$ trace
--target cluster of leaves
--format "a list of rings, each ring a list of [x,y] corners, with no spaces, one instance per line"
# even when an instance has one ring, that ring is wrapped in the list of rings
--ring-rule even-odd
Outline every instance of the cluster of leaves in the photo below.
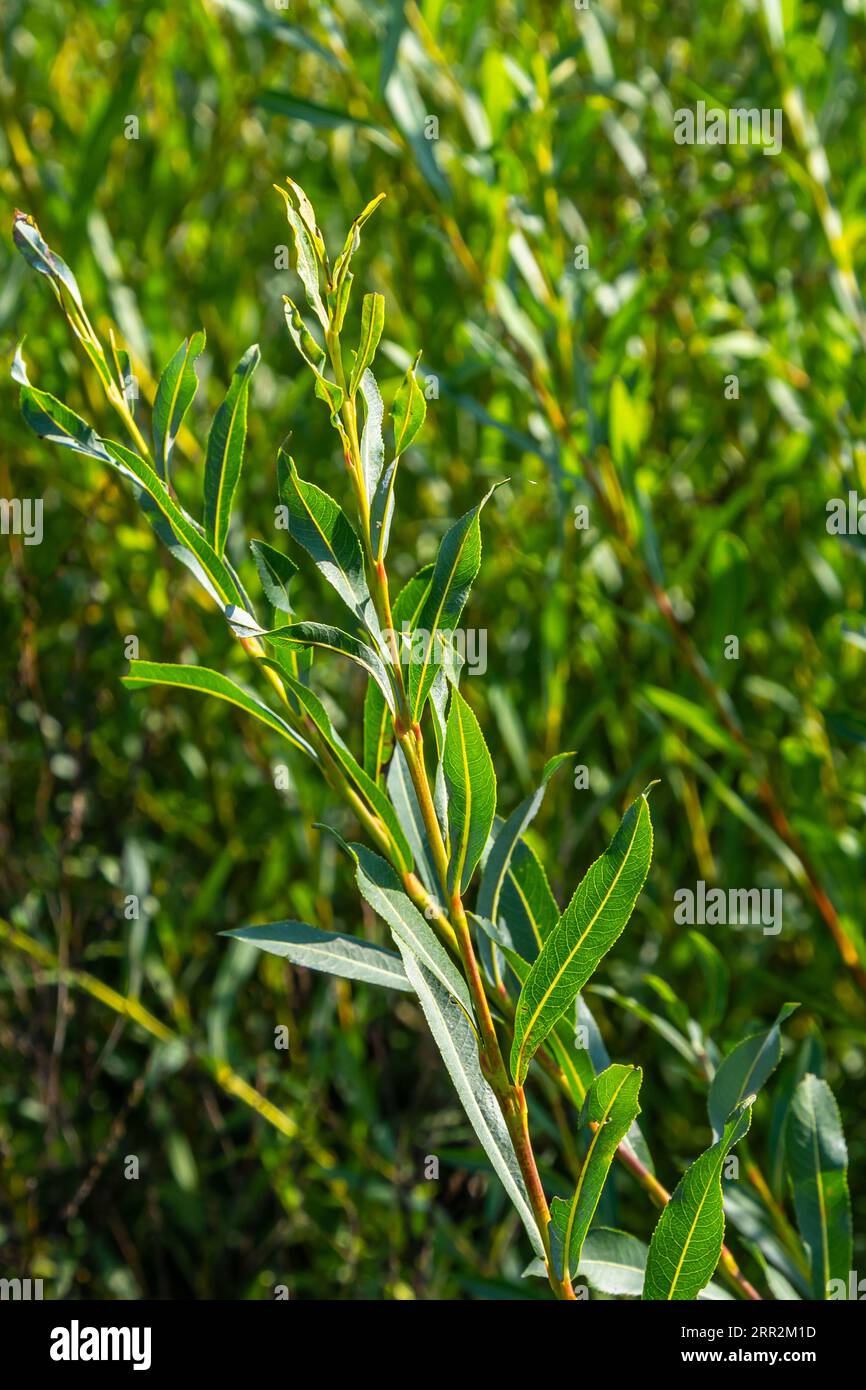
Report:
[[[384,326],[383,297],[364,295],[359,346],[346,369],[342,337],[354,274],[349,267],[377,198],[356,219],[332,268],[313,208],[302,188],[289,178],[283,193],[297,272],[325,345],[294,302],[285,296],[287,328],[339,436],[357,515],[357,531],[335,498],[300,477],[293,459],[282,451],[278,463],[279,518],[348,608],[357,631],[303,620],[264,628],[225,549],[244,458],[249,385],[260,355],[256,344],[245,352],[210,429],[206,450],[201,523],[182,506],[171,489],[171,452],[197,388],[195,362],[205,343],[201,332],[182,342],[157,384],[150,448],[135,420],[126,389],[130,361],[111,336],[111,362],[88,318],[75,277],[25,214],[16,214],[13,239],[32,268],[45,275],[136,448],[108,440],[62,402],[31,384],[19,349],[14,366],[25,421],[41,438],[112,466],[128,481],[153,530],[198,580],[283,703],[280,710],[220,672],[200,666],[132,660],[127,687],[163,685],[215,696],[244,710],[309,758],[345,800],[384,855],[342,840],[362,895],[390,930],[398,951],[292,920],[225,933],[302,966],[416,994],[475,1133],[519,1213],[542,1271],[559,1297],[574,1298],[572,1284],[616,1153],[651,1177],[638,1155],[641,1070],[613,1062],[578,1078],[580,1130],[587,1140],[572,1198],[547,1205],[534,1156],[523,1092],[531,1063],[540,1050],[567,1095],[581,1066],[567,1020],[579,1018],[578,998],[628,922],[650,869],[653,837],[646,791],[629,806],[613,839],[560,913],[540,862],[524,837],[558,765],[573,754],[559,754],[547,764],[540,788],[506,820],[498,817],[494,765],[478,721],[458,688],[462,662],[450,642],[481,564],[480,512],[490,493],[445,534],[434,565],[423,567],[391,605],[386,564],[398,465],[423,425],[426,409],[412,365],[393,403],[393,454],[386,464],[383,400],[372,369]],[[754,1297],[725,1248],[721,1172],[730,1150],[748,1134],[754,1097],[778,1062],[779,1025],[793,1009],[787,1005],[769,1034],[741,1044],[716,1071],[708,1102],[717,1142],[691,1165],[665,1204],[644,1259],[643,1297],[691,1300],[708,1288],[723,1251],[731,1278]],[[825,1084],[808,1075],[792,1101],[788,1143],[792,1183],[815,1288],[848,1271],[851,1251],[845,1144],[837,1123],[820,1125],[818,1111],[834,1104]],[[367,767],[358,762],[311,685],[313,656],[335,652],[360,666],[367,680],[362,741]],[[264,598],[275,612],[294,617],[290,589],[296,566],[280,550],[261,540],[250,543]],[[602,1230],[607,1256],[587,1280],[604,1292],[630,1293],[616,1275],[626,1243],[633,1263],[635,1240],[619,1231]],[[512,1035],[510,1077],[505,1068],[493,1010]],[[462,901],[481,865],[477,909],[470,924]],[[432,729],[435,753],[432,786],[424,748],[424,723]]]

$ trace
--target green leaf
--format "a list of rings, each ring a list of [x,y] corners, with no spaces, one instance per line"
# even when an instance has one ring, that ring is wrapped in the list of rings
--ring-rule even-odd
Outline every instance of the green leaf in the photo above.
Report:
[[[722,1139],[706,1151],[687,1169],[662,1212],[651,1240],[647,1261],[643,1298],[662,1300],[693,1300],[709,1284],[721,1254],[725,1225],[721,1179],[722,1168],[728,1153],[747,1133],[751,1122],[751,1106],[744,1106],[726,1125]]]
[[[507,927],[517,948],[530,963],[534,962],[545,941],[559,923],[561,913],[549,885],[544,868],[532,848],[524,840],[519,840],[514,850],[501,888],[498,913],[500,924]]]
[[[204,483],[204,523],[206,535],[218,556],[223,554],[230,521],[233,502],[242,467],[246,434],[248,396],[252,375],[260,359],[260,348],[254,344],[246,352],[236,367],[226,398],[216,413],[207,441]]]
[[[640,1297],[643,1289],[647,1250],[647,1246],[637,1238],[616,1229],[597,1227],[589,1232],[584,1243],[577,1275],[585,1279],[590,1288],[614,1297]]]
[[[277,732],[316,761],[317,757],[310,745],[292,730],[288,723],[253,695],[222,674],[203,667],[134,660],[130,663],[130,673],[120,678],[128,689],[139,689],[154,685],[165,685],[211,695],[234,705],[252,715],[264,725]]]
[[[406,961],[404,948],[431,973],[459,1004],[468,1020],[474,1020],[474,1015],[468,987],[431,927],[404,892],[394,871],[379,855],[359,844],[353,844],[348,847],[355,858],[357,883],[362,894],[374,910],[388,925]]]
[[[318,231],[311,205],[302,190],[290,180],[286,180],[290,186],[287,191],[278,185],[273,185],[284,199],[287,218],[293,239],[293,265],[302,283],[308,304],[325,330],[329,327],[328,316],[321,297],[319,272],[324,260],[324,244]]]
[[[687,933],[687,938],[697,958],[705,982],[705,996],[700,1007],[699,1018],[705,1033],[711,1034],[724,1017],[728,997],[730,973],[722,952],[700,932],[692,930]]]
[[[408,370],[394,400],[392,409],[395,443],[395,456],[398,457],[410,447],[423,426],[426,416],[426,399],[418,384],[415,374],[420,352]]]
[[[781,1026],[800,1005],[788,1002],[781,1009],[774,1023],[769,1030],[750,1036],[739,1044],[725,1057],[713,1077],[708,1096],[708,1111],[715,1141],[720,1138],[727,1120],[743,1101],[759,1092],[777,1066],[782,1055]]]
[[[63,304],[62,291],[66,291],[81,314],[84,310],[80,292],[75,276],[63,260],[45,242],[33,218],[27,214],[16,211],[13,223],[13,243],[31,267],[48,278],[59,301]]]
[[[581,1115],[581,1128],[589,1127],[592,1131],[575,1192],[569,1202],[555,1197],[551,1206],[551,1238],[554,1266],[559,1274],[569,1279],[572,1270],[578,1268],[585,1239],[595,1214],[605,1182],[619,1144],[626,1136],[640,1111],[638,1097],[642,1079],[642,1071],[629,1065],[613,1064],[592,1081]]]
[[[452,690],[444,747],[443,766],[449,797],[448,808],[451,843],[451,859],[449,867],[449,888],[464,892],[487,843],[495,812],[496,800],[496,780],[491,758],[476,717],[455,686]]]
[[[293,612],[289,591],[290,583],[298,571],[293,561],[269,544],[261,540],[253,539],[250,544],[261,583],[267,599],[275,609],[289,614]]]
[[[365,410],[365,422],[360,441],[360,456],[365,489],[368,502],[372,503],[384,465],[385,446],[382,431],[384,407],[381,395],[372,371],[367,370],[361,375],[360,388]]]
[[[54,397],[30,385],[23,385],[20,392],[20,400],[23,417],[28,426],[41,438],[103,462],[111,463],[111,458],[104,443],[92,428],[74,412]]]
[[[351,372],[349,384],[349,396],[353,397],[366,370],[372,366],[384,327],[384,296],[377,293],[369,293],[364,295],[362,304],[361,330],[359,346]]]
[[[291,458],[281,452],[278,464],[278,484],[280,498],[287,510],[289,533],[309,554],[322,574],[344,601],[358,621],[365,626],[377,642],[381,644],[381,634],[366,579],[360,542],[355,532],[336,501],[316,486],[301,479]]]
[[[175,557],[185,564],[225,612],[235,605],[242,610],[245,606],[245,598],[231,569],[216,553],[196,524],[174,500],[154,470],[142,459],[126,447],[111,441],[104,441],[111,463],[133,486],[138,502],[153,529]]]
[[[786,1156],[799,1229],[810,1255],[812,1297],[821,1301],[830,1297],[830,1281],[841,1279],[846,1290],[852,1258],[852,1224],[847,1178],[847,1148],[837,1103],[826,1082],[809,1073],[798,1084],[791,1107],[786,1132]]]
[[[277,646],[297,650],[308,648],[332,651],[346,656],[362,668],[377,684],[389,708],[394,709],[393,698],[385,666],[376,652],[367,644],[338,628],[328,625],[310,622],[300,622],[268,631],[261,634]]]
[[[418,620],[417,627],[425,632],[426,636],[421,659],[411,663],[409,670],[409,691],[413,722],[418,721],[439,667],[436,657],[437,634],[453,630],[457,624],[480,566],[481,556],[480,512],[496,487],[490,489],[478,504],[451,527],[442,540],[434,567],[428,594]]]
[[[479,914],[496,922],[499,914],[500,900],[504,886],[507,882],[513,855],[524,833],[536,815],[541,805],[550,779],[560,765],[575,754],[568,752],[557,755],[548,761],[543,771],[540,786],[530,797],[526,798],[496,832],[493,843],[485,863],[479,889],[477,908]],[[542,944],[542,939],[539,935],[531,955],[526,955],[525,959],[533,960]],[[515,945],[520,949],[520,942],[515,937]]]
[[[536,1255],[544,1259],[544,1250],[511,1140],[494,1093],[482,1073],[478,1053],[477,1039],[465,1012],[420,959],[398,940],[407,976],[418,997],[432,1034],[469,1120],[496,1173],[519,1214]]]
[[[614,1297],[640,1297],[643,1289],[648,1248],[645,1243],[635,1237],[611,1228],[595,1227],[587,1234],[577,1275],[584,1277],[590,1288]],[[712,1281],[698,1296],[699,1301],[732,1300],[733,1296]]]
[[[329,298],[337,332],[341,328],[345,315],[352,276],[349,268],[352,258],[360,243],[360,232],[386,195],[381,193],[370,201],[359,215],[353,222],[348,234],[342,251],[335,264],[329,291]]]
[[[251,945],[271,954],[285,958],[295,965],[402,991],[412,991],[399,955],[382,947],[353,936],[329,931],[296,921],[287,920],[260,926],[248,926],[219,933]]]
[[[198,380],[194,363],[205,348],[206,336],[203,330],[188,336],[179,347],[161,375],[154,403],[153,415],[154,459],[157,473],[167,484],[170,477],[171,457],[175,441],[198,386]]]
[[[627,924],[647,875],[652,855],[653,837],[648,802],[645,792],[628,808],[610,846],[589,869],[553,932],[547,939],[525,983],[517,1005],[511,1061],[512,1074],[517,1085],[523,1084],[533,1054],[582,989]]]

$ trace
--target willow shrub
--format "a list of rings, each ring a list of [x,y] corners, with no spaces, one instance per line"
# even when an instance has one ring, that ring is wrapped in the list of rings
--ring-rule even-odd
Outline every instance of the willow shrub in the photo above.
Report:
[[[640,1124],[641,1067],[609,1061],[581,992],[627,925],[651,867],[653,835],[647,788],[629,804],[611,843],[587,871],[562,912],[525,834],[568,751],[548,761],[539,788],[507,816],[498,811],[494,765],[482,730],[459,685],[464,659],[459,625],[481,562],[481,517],[495,487],[446,532],[436,556],[392,597],[388,563],[399,463],[425,423],[425,396],[411,367],[391,404],[389,430],[373,367],[384,324],[384,296],[363,294],[359,332],[345,340],[360,233],[381,199],[364,208],[332,265],[309,200],[296,183],[281,187],[306,309],[285,298],[286,327],[341,443],[350,511],[302,474],[285,448],[278,451],[276,526],[306,553],[348,609],[345,629],[304,618],[293,611],[295,562],[268,540],[250,540],[252,562],[236,567],[226,550],[243,463],[250,384],[261,356],[255,344],[242,355],[208,435],[199,521],[186,509],[172,486],[173,451],[197,388],[196,361],[206,347],[203,331],[182,342],[159,380],[148,438],[137,420],[131,359],[112,334],[107,351],[90,322],[75,277],[24,213],[15,215],[14,241],[31,266],[46,276],[125,431],[126,443],[106,438],[60,401],[30,384],[20,348],[13,364],[25,420],[40,437],[112,467],[129,483],[150,526],[208,594],[252,662],[255,688],[203,666],[133,660],[123,682],[132,691],[159,684],[229,701],[314,765],[352,813],[365,842],[340,842],[361,894],[390,930],[395,949],[291,919],[223,933],[302,966],[416,995],[474,1132],[526,1229],[529,1274],[545,1276],[557,1298],[574,1299],[592,1289],[603,1295],[669,1299],[731,1296],[712,1281],[716,1268],[740,1297],[761,1297],[726,1246],[722,1183],[733,1150],[748,1134],[754,1100],[782,1057],[781,1026],[795,1005],[787,1005],[767,1031],[741,1041],[713,1072],[707,1101],[714,1141],[688,1168],[671,1196],[659,1183]],[[773,1260],[755,1260],[771,1297],[832,1296],[833,1281],[848,1281],[852,1250],[846,1149],[835,1101],[826,1083],[807,1073],[784,1104],[785,1153],[799,1237],[781,1209],[773,1212],[780,1234]],[[573,1193],[548,1201],[537,1164],[525,1087],[538,1087],[533,1109],[560,1095],[577,1115]],[[614,1159],[630,1171],[661,1211],[648,1249],[637,1237],[595,1222]],[[355,751],[343,740],[315,688],[314,659],[322,653],[356,664],[367,679],[362,719],[345,709],[346,726],[355,729]],[[256,600],[246,586],[256,573]]]

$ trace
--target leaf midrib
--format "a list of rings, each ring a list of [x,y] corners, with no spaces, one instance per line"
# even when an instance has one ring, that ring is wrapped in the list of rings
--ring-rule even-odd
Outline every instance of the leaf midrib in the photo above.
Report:
[[[593,1153],[614,1105],[631,1074],[630,1072],[623,1077],[604,1112],[588,1148],[575,1191],[566,1227],[563,1261],[565,1281],[569,1280],[569,1262],[571,1238],[580,1198],[585,1180],[588,1174]]]
[[[517,1060],[516,1071],[519,1076],[526,1047],[533,1029],[548,999],[577,952],[594,926],[618,883],[632,850],[646,802],[642,799],[631,838],[610,886],[585,930],[575,943],[562,965],[556,972],[552,981],[532,1015],[525,1028]]]

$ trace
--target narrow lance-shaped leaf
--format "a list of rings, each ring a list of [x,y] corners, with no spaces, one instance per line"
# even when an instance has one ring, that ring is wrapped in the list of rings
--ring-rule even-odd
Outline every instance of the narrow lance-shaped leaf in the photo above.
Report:
[[[751,1121],[751,1105],[746,1105],[730,1119],[720,1141],[707,1150],[687,1169],[662,1212],[651,1240],[647,1261],[643,1298],[649,1300],[694,1300],[710,1282],[722,1250],[725,1226],[721,1174],[728,1152],[747,1134]]]
[[[259,345],[253,345],[246,352],[236,367],[226,398],[216,412],[207,443],[204,482],[204,523],[206,535],[219,557],[224,553],[234,498],[242,468],[246,434],[248,397],[252,375],[260,359]]]
[[[496,780],[491,758],[475,715],[455,686],[452,690],[445,740],[443,764],[448,793],[448,808],[451,848],[451,858],[449,866],[449,889],[463,893],[468,886],[488,839],[496,808]]]
[[[799,1229],[810,1255],[812,1298],[825,1300],[838,1289],[847,1290],[852,1257],[852,1223],[847,1178],[847,1148],[837,1103],[827,1082],[810,1073],[798,1084],[791,1106],[786,1131],[786,1157]],[[832,1289],[832,1281],[843,1281]]]
[[[709,1117],[716,1141],[720,1138],[727,1120],[736,1108],[749,1096],[756,1095],[762,1088],[780,1061],[782,1054],[781,1026],[799,1006],[795,1003],[787,1003],[782,1008],[770,1029],[749,1037],[737,1045],[725,1058],[717,1069],[710,1087],[708,1098]]]
[[[289,614],[293,612],[289,591],[290,584],[297,571],[297,567],[291,559],[264,541],[253,539],[250,543],[261,584],[269,603],[276,609]]]
[[[124,446],[111,441],[104,441],[114,467],[133,484],[139,503],[153,529],[174,556],[187,566],[227,614],[232,609],[244,611],[245,597],[231,568],[213,549],[198,526],[173,499],[163,483],[145,461]]]
[[[523,987],[516,1010],[511,1066],[516,1085],[522,1085],[532,1056],[559,1019],[570,1006],[622,932],[631,915],[647,875],[652,855],[653,837],[648,802],[645,792],[628,808],[610,846],[589,869],[553,932],[548,938]]]
[[[46,243],[37,225],[31,216],[16,210],[13,223],[13,242],[31,267],[48,278],[59,301],[63,305],[63,290],[67,293],[81,315],[85,313],[78,284],[70,268]]]
[[[333,386],[322,375],[320,371],[326,360],[325,352],[306,326],[300,311],[290,297],[283,295],[285,321],[289,332],[298,351],[313,371],[317,379],[325,382],[326,386]]]
[[[188,336],[179,347],[161,375],[154,403],[153,417],[154,461],[157,473],[165,482],[169,483],[172,450],[183,421],[196,393],[198,381],[194,363],[205,347],[206,336],[203,330]]]
[[[325,579],[330,583],[358,620],[365,625],[376,641],[381,645],[381,634],[366,579],[360,542],[355,532],[336,501],[316,486],[301,479],[291,457],[281,452],[278,462],[278,483],[280,499],[286,509],[289,533],[308,553]]]
[[[398,940],[407,976],[417,994],[432,1034],[469,1120],[496,1173],[519,1214],[536,1255],[543,1259],[544,1251],[512,1142],[494,1093],[482,1073],[478,1055],[477,1039],[465,1012],[421,961]]]
[[[642,1078],[641,1070],[628,1065],[612,1064],[594,1080],[589,1089],[581,1116],[581,1128],[588,1127],[592,1131],[575,1191],[570,1201],[554,1198],[551,1208],[551,1240],[554,1263],[557,1272],[567,1278],[579,1265],[582,1249],[618,1146],[628,1133],[640,1110],[638,1099]]]
[[[412,991],[399,954],[351,935],[329,931],[303,923],[289,920],[258,926],[248,926],[219,933],[286,959],[295,965],[346,978],[402,991]]]
[[[22,387],[20,394],[22,413],[26,423],[39,436],[50,442],[108,463],[113,462],[105,444],[91,427],[78,415],[50,394],[28,384]]]
[[[317,757],[310,745],[296,733],[283,718],[271,710],[261,701],[224,675],[204,667],[133,660],[130,664],[130,671],[121,681],[127,688],[138,689],[154,685],[164,685],[191,690],[201,694],[210,695],[234,705],[255,717],[260,722],[281,735],[316,761]]]
[[[419,353],[407,372],[395,398],[391,413],[394,425],[395,453],[398,457],[410,447],[423,426],[426,416],[426,400],[415,375],[416,368],[420,357]]]
[[[348,845],[356,863],[356,879],[362,895],[389,927],[406,960],[404,949],[428,970],[459,1004],[467,1020],[474,1020],[474,1014],[468,987],[431,927],[404,892],[394,871],[381,856],[359,844]]]
[[[328,301],[337,331],[341,329],[345,317],[352,277],[350,266],[352,258],[360,243],[360,232],[385,196],[383,192],[369,202],[352,224],[348,234],[342,251],[335,264],[328,291]]]
[[[530,963],[534,962],[544,943],[558,925],[561,914],[549,884],[544,868],[534,851],[525,840],[519,840],[513,851],[501,890],[498,908],[499,923],[507,928],[517,948]]]
[[[368,501],[371,503],[384,465],[384,441],[382,431],[384,407],[381,395],[373,373],[368,369],[363,374],[360,381],[360,387],[365,409],[365,421],[360,442],[360,454],[365,490]]]
[[[457,624],[480,566],[481,556],[480,512],[495,489],[491,488],[481,501],[449,529],[441,543],[435,564],[428,594],[418,620],[417,628],[425,634],[423,649],[416,661],[414,650],[409,672],[410,700],[413,720],[418,720],[438,669],[437,652],[441,634],[453,630]]]
[[[309,622],[300,622],[260,633],[275,645],[297,650],[308,648],[332,651],[346,656],[358,665],[375,680],[389,708],[393,710],[393,698],[385,666],[376,652],[367,644],[342,630],[329,625]]]
[[[377,293],[364,294],[362,305],[361,332],[359,346],[350,376],[349,387],[349,396],[354,396],[366,370],[372,366],[384,327],[384,296]]]
[[[308,304],[315,313],[324,329],[328,329],[328,317],[321,297],[319,272],[323,259],[324,247],[316,228],[311,206],[297,185],[291,184],[289,190],[273,185],[284,199],[287,219],[292,233],[294,267],[303,285]]]
[[[21,391],[22,412],[26,422],[41,437],[108,464],[132,484],[137,500],[149,523],[174,556],[186,565],[223,611],[229,605],[244,606],[244,596],[231,570],[215,553],[198,528],[170,495],[160,478],[145,460],[121,444],[101,439],[85,421],[51,395],[26,384]],[[19,380],[26,372],[22,360],[16,368]]]

